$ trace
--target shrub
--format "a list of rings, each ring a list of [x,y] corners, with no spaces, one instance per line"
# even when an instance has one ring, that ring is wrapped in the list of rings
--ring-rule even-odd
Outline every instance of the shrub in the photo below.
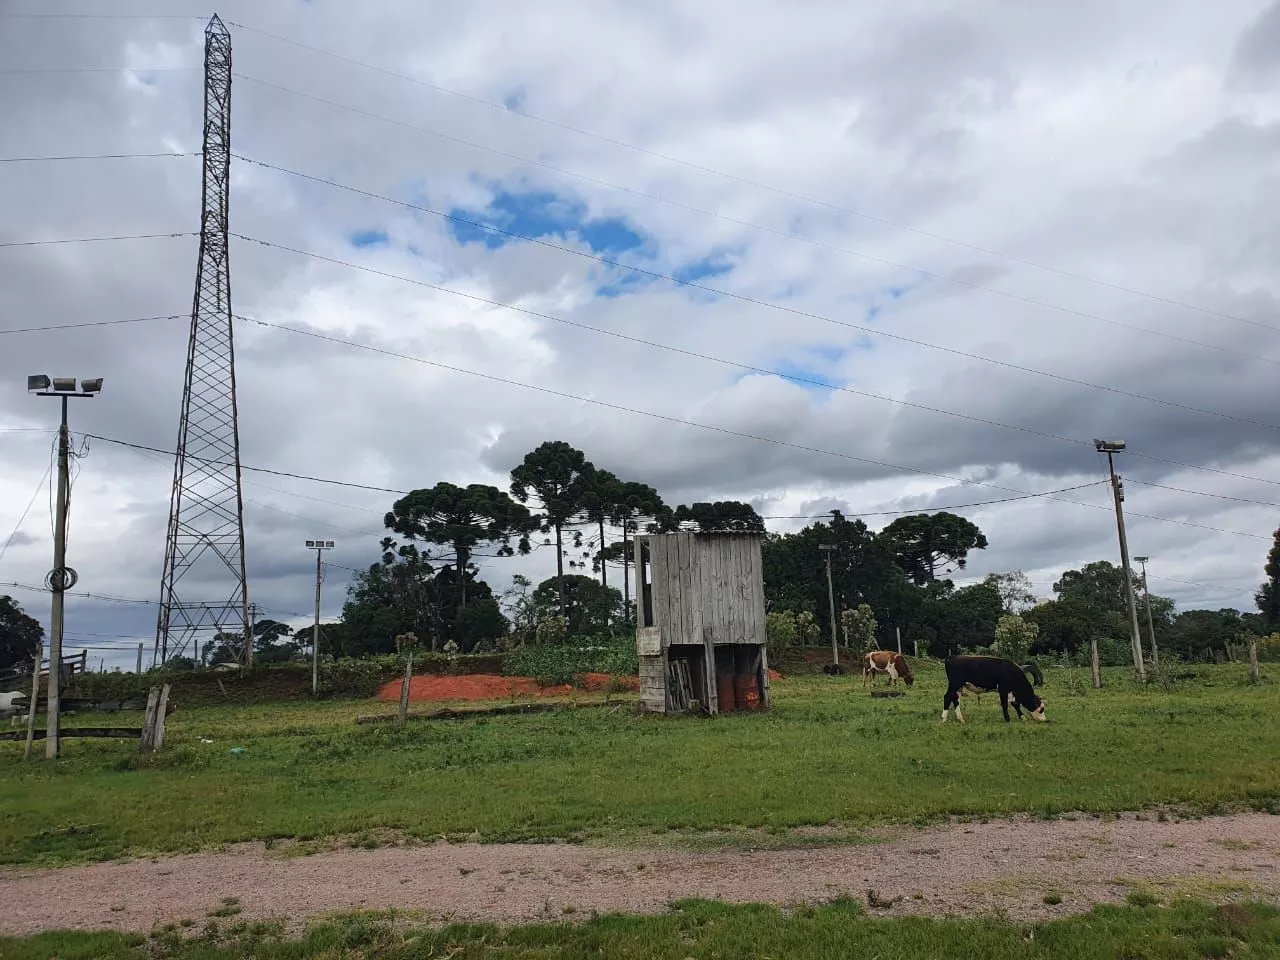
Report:
[[[634,640],[629,637],[594,638],[574,637],[557,644],[523,648],[508,655],[501,671],[509,676],[530,676],[543,686],[550,686],[575,683],[578,676],[587,673],[605,673],[613,677],[637,675],[638,661]]]

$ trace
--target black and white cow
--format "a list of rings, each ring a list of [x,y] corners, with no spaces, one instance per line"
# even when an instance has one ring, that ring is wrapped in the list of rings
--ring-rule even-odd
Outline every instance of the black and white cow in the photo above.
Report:
[[[998,691],[1005,721],[1010,722],[1008,706],[1010,697],[1020,719],[1025,719],[1021,711],[1024,706],[1034,719],[1042,722],[1046,721],[1044,701],[1036,694],[1023,669],[1014,661],[998,657],[959,655],[947,659],[944,664],[948,682],[941,722],[947,722],[949,711],[954,708],[958,721],[964,723],[959,701],[961,691],[967,689],[977,692]]]

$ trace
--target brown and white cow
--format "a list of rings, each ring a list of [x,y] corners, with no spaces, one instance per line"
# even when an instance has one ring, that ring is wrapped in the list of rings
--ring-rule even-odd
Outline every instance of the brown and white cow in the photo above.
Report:
[[[901,678],[909,688],[914,683],[914,677],[909,665],[902,654],[892,651],[877,650],[869,652],[864,656],[864,683],[874,680],[874,675],[878,672],[884,672],[889,676],[890,686]]]

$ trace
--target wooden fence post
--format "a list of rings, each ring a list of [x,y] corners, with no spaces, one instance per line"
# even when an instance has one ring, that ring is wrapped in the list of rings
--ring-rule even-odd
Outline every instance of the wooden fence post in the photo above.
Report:
[[[140,753],[147,753],[153,748],[155,720],[159,699],[160,687],[151,687],[149,691],[140,741]]]
[[[402,724],[406,723],[411,683],[412,673],[412,661],[413,657],[412,650],[409,650],[406,660],[406,667],[401,690],[398,714],[398,723]]]
[[[1093,637],[1090,642],[1092,683],[1095,689],[1100,689],[1102,686],[1097,638]]]
[[[1257,637],[1251,634],[1248,641],[1249,665],[1249,672],[1251,679],[1255,682],[1260,681],[1260,672],[1257,649]]]
[[[152,739],[153,743],[152,750],[157,751],[163,746],[166,728],[167,708],[171,685],[167,683],[161,687],[155,721],[155,727]]]
[[[26,737],[24,753],[24,760],[29,760],[32,752],[34,735],[34,724],[39,694],[39,682],[43,657],[43,641],[39,640],[37,644],[37,648],[34,655],[32,690],[28,711]]]
[[[143,727],[140,740],[140,753],[156,752],[163,746],[167,711],[167,706],[171,685],[167,683],[160,687],[151,687],[149,691]]]

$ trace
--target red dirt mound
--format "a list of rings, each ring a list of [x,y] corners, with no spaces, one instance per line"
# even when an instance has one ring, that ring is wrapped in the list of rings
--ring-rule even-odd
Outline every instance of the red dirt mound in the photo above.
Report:
[[[413,676],[410,685],[410,701],[472,701],[505,699],[520,696],[562,696],[570,694],[575,688],[569,685],[540,687],[533,678],[474,674],[455,676]],[[603,691],[607,689],[611,678],[607,673],[587,673],[583,678],[586,691]],[[394,680],[384,685],[378,692],[378,700],[399,701],[402,680]],[[620,677],[619,681],[625,690],[638,690],[638,677]]]
[[[540,687],[532,677],[508,677],[483,674],[458,675],[419,675],[411,678],[410,701],[475,701],[508,699],[519,696],[566,696],[576,689],[569,685]],[[602,673],[587,673],[583,678],[585,691],[600,692],[607,689],[611,679],[610,675]],[[377,694],[378,700],[399,701],[402,680],[393,680],[384,685]],[[639,677],[618,677],[619,682],[625,690],[634,691],[639,689]],[[771,669],[770,680],[783,680],[782,675]]]

